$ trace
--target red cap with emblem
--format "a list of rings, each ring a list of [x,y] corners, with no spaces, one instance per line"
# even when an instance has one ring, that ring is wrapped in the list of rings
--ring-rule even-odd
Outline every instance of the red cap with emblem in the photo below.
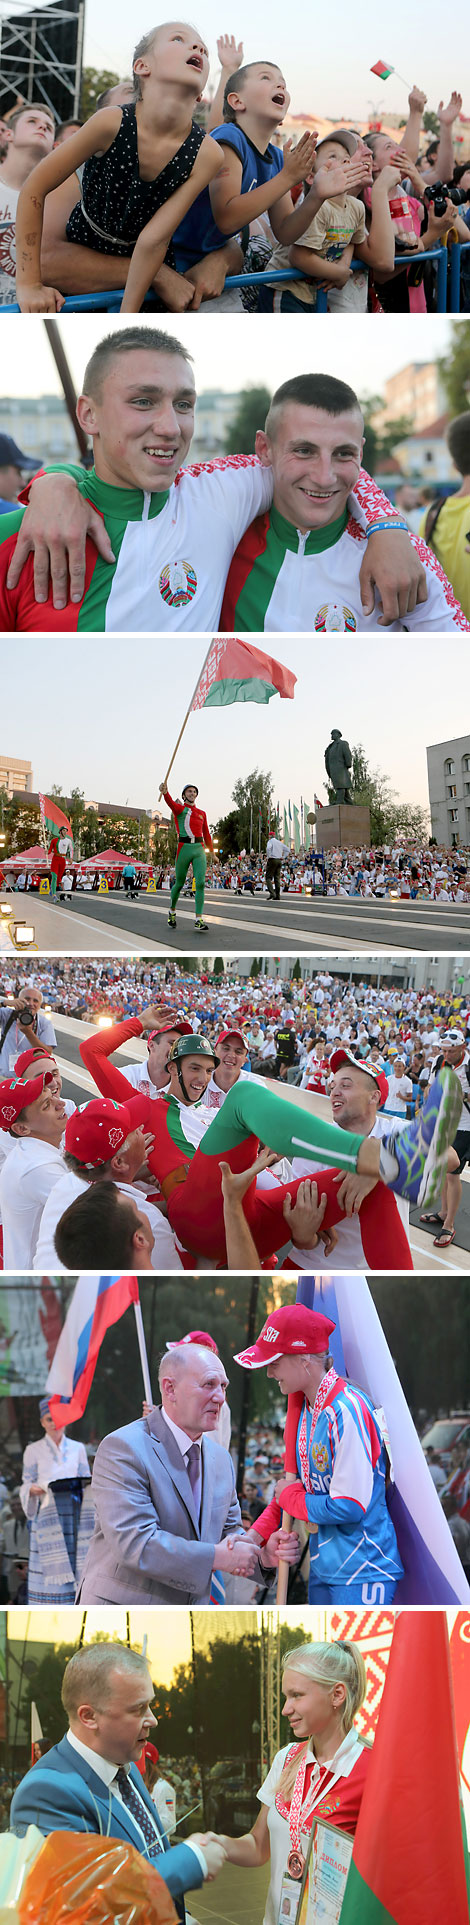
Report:
[[[110,1161],[122,1146],[131,1132],[133,1125],[137,1127],[127,1105],[118,1103],[110,1098],[92,1100],[74,1112],[67,1122],[65,1132],[65,1149],[87,1168],[94,1168]]]
[[[255,1344],[235,1355],[235,1360],[248,1369],[260,1368],[281,1357],[293,1354],[320,1355],[328,1351],[330,1337],[336,1325],[328,1318],[297,1303],[289,1306],[282,1306],[269,1316]]]
[[[0,1083],[0,1127],[7,1132],[10,1128],[13,1121],[17,1121],[22,1111],[31,1105],[40,1098],[46,1085],[53,1080],[53,1070],[43,1072],[35,1078],[24,1084],[19,1079],[11,1078]]]

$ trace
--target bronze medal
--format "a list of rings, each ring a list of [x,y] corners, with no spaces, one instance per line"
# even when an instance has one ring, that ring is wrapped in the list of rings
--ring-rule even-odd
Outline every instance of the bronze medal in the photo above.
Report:
[[[293,1849],[289,1854],[287,1861],[287,1869],[289,1876],[298,1881],[302,1879],[305,1866],[305,1859],[303,1853],[298,1849]]]

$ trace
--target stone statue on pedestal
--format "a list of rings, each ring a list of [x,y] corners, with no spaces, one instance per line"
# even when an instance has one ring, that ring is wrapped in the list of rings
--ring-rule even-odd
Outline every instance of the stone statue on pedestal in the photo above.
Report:
[[[352,755],[349,743],[343,738],[340,729],[331,729],[331,740],[326,749],[324,759],[330,786],[335,789],[334,802],[340,805],[349,805],[353,803],[354,797],[351,785],[351,775]]]

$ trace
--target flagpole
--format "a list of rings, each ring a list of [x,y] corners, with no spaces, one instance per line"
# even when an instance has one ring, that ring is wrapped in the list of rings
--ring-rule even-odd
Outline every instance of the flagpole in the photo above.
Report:
[[[177,741],[163,783],[160,788],[160,795],[163,795],[168,783],[169,776],[190,714],[192,709],[194,700],[213,644],[213,637],[210,642],[200,671],[199,671],[195,687],[179,733]]]
[[[278,1567],[278,1575],[276,1600],[278,1605],[284,1605],[287,1600],[288,1583],[289,1573],[289,1565],[287,1561],[280,1559]],[[282,1511],[282,1529],[290,1533],[293,1525],[293,1520],[286,1511]],[[289,1472],[285,1474],[286,1484],[291,1483],[296,1481],[296,1477],[294,1472]]]
[[[153,1405],[153,1398],[151,1386],[147,1351],[140,1300],[138,1299],[134,1301],[134,1310],[141,1365],[144,1385],[145,1400],[148,1404]]]

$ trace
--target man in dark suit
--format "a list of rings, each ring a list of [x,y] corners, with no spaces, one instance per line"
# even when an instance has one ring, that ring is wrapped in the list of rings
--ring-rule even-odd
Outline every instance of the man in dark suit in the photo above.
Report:
[[[46,1836],[55,1831],[91,1832],[127,1840],[153,1864],[166,1883],[183,1919],[184,1907],[180,1902],[186,1889],[193,1890],[218,1874],[226,1855],[213,1834],[194,1834],[187,1840],[171,1847],[136,1763],[156,1721],[151,1709],[153,1686],[145,1659],[126,1647],[112,1643],[89,1646],[75,1652],[67,1665],[62,1686],[62,1701],[70,1722],[66,1736],[32,1767],[15,1791],[11,1807],[11,1830],[22,1837],[32,1823]]]

